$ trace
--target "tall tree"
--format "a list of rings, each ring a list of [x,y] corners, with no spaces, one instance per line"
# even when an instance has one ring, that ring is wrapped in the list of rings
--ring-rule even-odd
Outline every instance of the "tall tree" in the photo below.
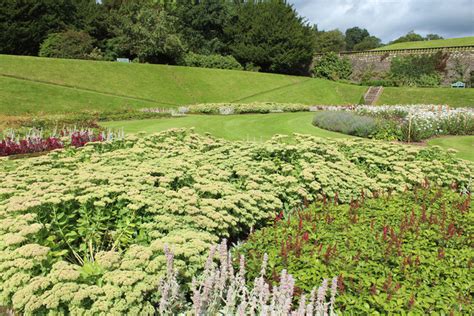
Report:
[[[112,53],[106,52],[113,57],[123,56],[127,56],[131,58],[138,58],[140,62],[161,63],[166,63],[175,64],[181,58],[185,48],[177,29],[177,19],[169,14],[164,9],[161,5],[150,2],[135,3],[131,2],[129,3],[120,5],[119,9],[112,12],[112,20],[111,24],[113,29],[114,37],[108,41],[108,48]]]
[[[252,64],[258,66],[262,71],[292,74],[306,74],[313,57],[313,45],[314,37],[310,26],[300,17],[292,6],[283,0],[255,0],[238,4],[236,8],[236,14],[226,29],[226,35],[230,38],[229,47],[232,54],[241,64]]]
[[[353,47],[353,50],[356,51],[360,51],[369,50],[377,48],[381,46],[381,40],[378,38],[374,36],[369,36],[367,37],[366,37],[360,42]]]
[[[74,24],[76,11],[72,0],[18,0],[14,1],[2,0],[0,7],[0,53],[7,54],[30,55],[37,55],[39,50],[40,45],[49,33],[53,33],[65,29],[72,24]]]
[[[338,52],[345,50],[346,43],[344,35],[341,31],[336,29],[336,30],[318,32],[316,35],[315,48],[315,52],[319,53]]]
[[[230,19],[231,4],[227,1],[223,0],[177,0],[172,13],[179,19],[179,29],[183,36],[184,41],[187,43],[189,49],[193,52],[201,54],[221,54],[226,51],[225,36],[224,30]]]
[[[358,27],[354,27],[347,29],[345,33],[346,49],[350,51],[354,50],[354,46],[362,42],[365,38],[370,36],[369,32],[365,29],[362,29]]]
[[[411,31],[406,34],[407,35],[402,36],[395,40],[389,43],[393,44],[396,43],[408,42],[417,41],[421,41],[425,40],[422,36],[418,34],[413,31]]]
[[[437,34],[427,34],[425,38],[425,39],[429,41],[430,40],[437,40],[444,39],[443,37]]]

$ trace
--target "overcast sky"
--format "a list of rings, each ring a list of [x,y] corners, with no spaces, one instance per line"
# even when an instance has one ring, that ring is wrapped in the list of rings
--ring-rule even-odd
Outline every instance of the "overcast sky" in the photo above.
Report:
[[[355,26],[366,28],[371,34],[381,38],[383,42],[388,42],[401,36],[412,30],[423,35],[430,33],[439,34],[446,38],[453,37],[474,36],[474,0],[290,0],[300,14],[305,17],[312,24],[317,24],[320,30],[339,29],[344,32],[348,28]]]

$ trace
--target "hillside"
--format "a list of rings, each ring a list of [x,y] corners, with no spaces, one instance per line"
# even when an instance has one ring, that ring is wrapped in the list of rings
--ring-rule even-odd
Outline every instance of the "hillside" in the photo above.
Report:
[[[89,109],[100,110],[104,108],[157,106],[162,107],[174,107],[186,104],[208,102],[228,102],[257,99],[262,94],[273,94],[301,83],[311,82],[308,87],[299,91],[299,95],[288,98],[288,102],[292,100],[308,103],[332,103],[345,104],[357,102],[365,91],[364,87],[328,82],[324,80],[301,77],[249,72],[143,64],[127,64],[111,62],[103,62],[0,55],[0,96],[0,112],[16,114],[27,112],[61,112],[67,110],[75,110],[79,107],[83,110]]]
[[[123,108],[134,108],[153,107],[172,108],[188,104],[210,102],[242,102],[265,101],[312,104],[353,104],[359,102],[368,87],[339,83],[320,79],[262,73],[144,64],[125,64],[121,63],[0,55],[0,114],[10,115],[49,113],[79,112],[88,110],[101,111],[111,111]],[[427,89],[387,88],[380,102],[388,104],[443,103],[455,106],[469,106],[474,104],[474,89],[454,89],[439,88]]]
[[[407,42],[393,44],[378,48],[373,50],[400,50],[405,49],[428,48],[437,48],[444,47],[463,46],[467,46],[474,45],[474,36],[469,37],[457,38],[452,38],[440,40],[423,41]]]

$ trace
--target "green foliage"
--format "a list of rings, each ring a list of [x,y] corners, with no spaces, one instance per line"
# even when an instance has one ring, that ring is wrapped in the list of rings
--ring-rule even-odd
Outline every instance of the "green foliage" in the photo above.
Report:
[[[109,40],[110,55],[121,57],[120,55],[124,53],[132,59],[136,57],[140,62],[163,63],[169,63],[176,64],[181,58],[185,50],[185,46],[181,39],[177,26],[178,20],[159,5],[148,2],[141,3],[131,2],[121,6],[114,17],[114,36],[116,37]]]
[[[353,27],[348,29],[347,29],[345,33],[346,49],[349,51],[356,50],[355,46],[360,43],[366,38],[370,36],[369,31],[368,33],[367,29],[362,29],[358,27]]]
[[[315,204],[306,210],[296,212],[282,219],[278,216],[274,226],[253,233],[245,244],[238,249],[238,254],[244,254],[248,263],[248,278],[255,278],[259,272],[259,265],[264,253],[268,253],[269,265],[273,270],[273,277],[284,268],[297,279],[296,286],[305,291],[324,278],[339,274],[337,305],[341,314],[349,313],[353,315],[386,314],[472,314],[473,310],[471,290],[474,285],[472,274],[472,250],[471,246],[473,205],[471,195],[460,195],[455,191],[424,188],[415,188],[397,196],[384,196],[374,199],[368,199],[363,196],[347,205],[338,205],[329,200]]]
[[[88,33],[70,30],[60,33],[51,33],[40,46],[39,56],[44,57],[62,58],[83,59],[88,59],[93,50],[93,39]]]
[[[427,34],[425,38],[425,40],[429,41],[434,40],[440,40],[444,39],[443,37],[437,34]]]
[[[207,114],[237,114],[260,113],[260,114],[276,112],[276,113],[283,112],[293,112],[310,111],[310,106],[303,104],[280,103],[266,102],[255,102],[253,103],[212,103],[196,104],[188,106],[187,109],[190,113]]]
[[[295,144],[289,144],[277,138],[265,143],[230,142],[179,130],[173,130],[141,138],[134,136],[115,142],[91,143],[79,150],[56,151],[41,157],[22,160],[14,170],[0,168],[0,285],[0,305],[13,307],[18,313],[61,313],[153,314],[158,301],[157,284],[165,269],[163,246],[167,243],[175,255],[175,262],[182,279],[188,281],[204,263],[207,249],[221,237],[239,238],[252,228],[264,225],[280,210],[290,211],[304,199],[309,200],[326,195],[348,202],[361,192],[398,190],[418,184],[427,179],[447,186],[454,181],[466,186],[474,167],[438,149],[416,148],[358,140],[332,141],[298,134]]]
[[[243,70],[242,66],[233,56],[211,55],[202,55],[193,53],[189,53],[184,56],[183,61],[179,63],[184,66],[196,67],[209,68],[220,69]]]
[[[413,31],[411,31],[406,34],[407,35],[402,36],[395,40],[389,43],[392,44],[407,42],[421,41],[425,40],[422,36],[418,34]]]
[[[313,71],[314,76],[331,80],[343,80],[348,79],[352,73],[352,65],[347,58],[340,58],[339,55],[333,52],[329,52],[316,61]]]
[[[360,42],[355,45],[354,45],[353,49],[356,51],[360,51],[369,50],[377,48],[381,46],[381,40],[378,38],[374,36],[369,36],[365,38]]]
[[[352,112],[340,111],[323,111],[314,116],[313,123],[314,125],[324,129],[343,133],[345,134],[368,138],[371,137],[380,129],[379,122],[375,119],[371,117],[358,115]]]
[[[447,55],[443,52],[439,52],[431,55],[411,55],[393,58],[390,68],[389,77],[392,83],[397,86],[438,86],[441,82],[441,77],[440,72],[445,71]]]
[[[251,63],[259,67],[263,71],[290,74],[307,74],[313,55],[313,38],[311,29],[297,13],[293,7],[285,1],[250,1],[239,4],[235,7],[236,15],[226,28],[226,35],[230,39],[229,49],[233,56],[243,65]]]
[[[56,1],[46,0],[25,0],[23,1],[2,1],[0,8],[0,47],[0,54],[37,55],[41,44],[49,33],[63,30],[75,20],[74,15],[75,9],[71,0],[60,0]]]
[[[316,34],[316,38],[315,42],[314,49],[316,53],[323,53],[323,54],[331,52],[339,52],[345,50],[346,44],[344,34],[340,31],[336,29],[336,30],[317,32]]]
[[[232,5],[228,1],[222,0],[207,0],[201,1],[178,0],[171,12],[174,15],[179,19],[179,30],[190,51],[198,54],[211,55],[227,53],[227,41],[224,31],[231,18]]]

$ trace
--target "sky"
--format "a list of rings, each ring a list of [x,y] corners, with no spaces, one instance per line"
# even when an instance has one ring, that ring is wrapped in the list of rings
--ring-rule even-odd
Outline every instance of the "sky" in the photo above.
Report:
[[[366,28],[370,34],[379,37],[385,43],[395,39],[413,30],[423,36],[430,33],[436,33],[446,38],[470,36],[474,36],[474,0],[289,0],[301,15],[307,19],[309,23],[318,25],[318,30],[328,30],[337,28],[344,32],[348,28],[355,26]]]

